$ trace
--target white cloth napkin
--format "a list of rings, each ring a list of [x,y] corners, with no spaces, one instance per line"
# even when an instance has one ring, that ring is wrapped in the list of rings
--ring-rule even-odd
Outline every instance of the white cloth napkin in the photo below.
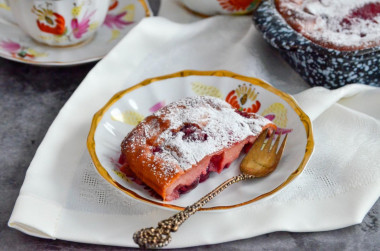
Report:
[[[30,166],[9,222],[9,226],[31,235],[47,238],[92,243],[135,247],[131,235],[141,227],[155,226],[157,222],[172,215],[173,211],[150,206],[134,200],[118,192],[95,172],[86,148],[86,140],[93,114],[104,105],[113,94],[144,79],[186,69],[207,70],[225,69],[244,75],[262,78],[276,87],[293,94],[302,91],[294,97],[313,121],[315,140],[315,151],[304,171],[297,179],[270,199],[232,210],[213,212],[198,212],[175,233],[168,248],[185,247],[217,243],[247,238],[275,231],[320,231],[340,228],[359,223],[380,196],[380,113],[379,106],[380,89],[356,84],[332,91],[321,88],[309,88],[293,70],[265,43],[252,25],[250,17],[217,16],[189,24],[180,24],[161,17],[147,18],[134,29],[101,61],[94,67],[59,113],[38,149]]]

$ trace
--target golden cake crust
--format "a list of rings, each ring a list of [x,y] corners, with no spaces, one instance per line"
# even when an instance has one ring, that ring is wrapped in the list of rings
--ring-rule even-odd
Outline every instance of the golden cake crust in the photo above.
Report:
[[[221,155],[227,150],[237,158],[234,148],[239,147],[238,155],[245,144],[253,142],[266,126],[276,128],[272,122],[258,115],[251,113],[244,114],[237,112],[227,103],[217,98],[200,96],[187,98],[172,103],[162,108],[155,113],[147,117],[126,136],[121,145],[121,150],[124,157],[123,169],[128,169],[139,179],[151,188],[165,200],[172,200],[179,196],[178,188],[191,186],[198,177],[205,173],[213,156],[222,156],[219,165],[226,165],[225,161],[231,161],[231,156]],[[222,167],[217,167],[215,171],[221,171]]]

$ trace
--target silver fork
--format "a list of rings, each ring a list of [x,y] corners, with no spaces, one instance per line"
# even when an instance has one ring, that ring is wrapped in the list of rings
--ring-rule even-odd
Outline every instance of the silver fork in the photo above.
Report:
[[[139,245],[140,248],[160,248],[169,244],[171,240],[170,232],[176,232],[181,225],[192,215],[226,188],[233,184],[243,180],[251,179],[259,177],[265,177],[274,171],[278,165],[284,150],[287,138],[287,133],[278,150],[277,149],[280,143],[281,133],[277,138],[273,146],[272,143],[275,133],[272,133],[268,140],[266,141],[268,130],[265,130],[258,138],[247,154],[244,158],[240,166],[241,174],[233,177],[227,180],[193,204],[169,218],[159,222],[156,228],[151,227],[142,229],[134,233],[133,238],[134,242]]]

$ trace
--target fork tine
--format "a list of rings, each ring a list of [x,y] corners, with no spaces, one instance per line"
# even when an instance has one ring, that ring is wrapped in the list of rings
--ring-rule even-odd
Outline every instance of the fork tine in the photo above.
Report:
[[[273,131],[270,137],[266,143],[265,148],[264,146],[263,151],[270,152],[271,147],[274,136],[275,133]]]
[[[263,146],[264,141],[265,142],[268,131],[267,129],[261,133],[254,143],[254,144],[247,154],[243,159],[240,165],[240,169],[242,173],[255,176],[256,177],[263,177],[268,175],[273,172],[276,168],[280,160],[285,147],[286,142],[288,134],[287,133],[278,151],[277,150],[278,145],[281,140],[281,134],[277,137],[273,147],[271,148],[271,144],[274,138],[274,131],[270,138],[266,143],[268,145]],[[261,150],[262,146],[264,149]],[[267,150],[270,149],[270,151]]]
[[[286,134],[284,139],[283,140],[279,150],[277,151],[276,155],[278,160],[280,159],[284,150],[286,143],[288,135],[289,134]]]
[[[268,133],[268,129],[265,129],[265,131],[261,133],[254,143],[253,147],[259,146],[258,147],[260,148],[257,150],[261,150],[262,145],[263,145]]]
[[[280,132],[277,136],[276,140],[273,146],[272,151],[276,151],[275,152],[279,149],[278,148],[282,134],[281,130]]]

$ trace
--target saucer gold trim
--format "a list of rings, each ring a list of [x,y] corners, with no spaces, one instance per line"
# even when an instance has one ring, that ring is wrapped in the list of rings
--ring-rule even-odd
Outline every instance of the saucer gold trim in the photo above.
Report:
[[[301,109],[293,98],[289,95],[279,90],[258,78],[248,77],[224,70],[210,71],[185,70],[178,72],[153,78],[147,79],[129,88],[117,93],[94,115],[87,140],[87,147],[95,167],[101,176],[114,186],[123,192],[136,199],[155,205],[177,210],[183,210],[184,208],[179,206],[161,203],[143,197],[115,181],[101,164],[97,156],[95,149],[95,133],[99,123],[109,108],[126,94],[132,92],[137,89],[150,84],[167,79],[191,76],[205,76],[228,77],[246,82],[256,86],[259,86],[275,94],[287,102],[290,107],[296,112],[304,126],[307,139],[304,156],[300,164],[294,172],[281,184],[273,190],[245,202],[229,206],[219,206],[199,209],[200,211],[223,210],[235,208],[246,205],[267,197],[277,192],[287,185],[299,175],[300,175],[311,156],[314,148],[314,144],[312,124],[309,118]]]

